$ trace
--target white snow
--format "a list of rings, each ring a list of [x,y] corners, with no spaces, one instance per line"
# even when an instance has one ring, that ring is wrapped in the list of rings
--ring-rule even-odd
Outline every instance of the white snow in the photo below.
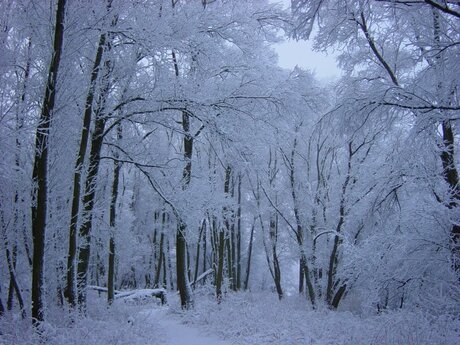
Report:
[[[166,309],[153,309],[140,312],[140,315],[147,317],[157,323],[164,333],[163,344],[168,345],[179,345],[183,344],[192,345],[230,345],[231,343],[223,341],[214,335],[208,335],[203,333],[195,326],[188,326],[180,323],[180,321],[170,315],[166,315]]]
[[[361,345],[457,345],[460,333],[460,321],[447,316],[430,317],[420,312],[398,311],[390,311],[381,315],[360,315],[344,311],[332,311],[322,308],[311,310],[303,298],[295,297],[287,297],[282,302],[278,301],[276,295],[271,293],[240,293],[226,294],[221,304],[217,304],[210,289],[199,292],[195,289],[196,302],[194,310],[181,311],[177,294],[170,294],[170,306],[161,306],[157,299],[152,299],[146,304],[129,304],[117,299],[111,307],[107,309],[105,293],[98,297],[96,291],[91,294],[87,317],[71,317],[69,313],[57,308],[48,311],[49,322],[45,324],[43,344],[49,345],[222,345]],[[34,333],[29,319],[23,320],[8,314],[0,320],[0,345],[37,345],[41,340]]]

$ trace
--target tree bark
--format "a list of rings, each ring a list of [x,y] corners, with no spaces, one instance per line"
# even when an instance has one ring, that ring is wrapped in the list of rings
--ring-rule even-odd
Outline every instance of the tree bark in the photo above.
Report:
[[[31,292],[32,298],[32,320],[34,325],[37,326],[44,320],[44,298],[43,294],[44,276],[44,264],[46,232],[47,203],[48,191],[47,183],[48,165],[48,140],[49,132],[54,110],[56,94],[56,86],[63,46],[64,30],[64,24],[66,0],[58,0],[57,6],[52,57],[48,73],[48,77],[39,121],[36,132],[36,137],[33,169],[32,178],[33,183],[32,200],[33,200],[31,209],[32,219],[33,251],[32,280]]]
[[[329,258],[328,269],[327,285],[326,290],[326,301],[330,307],[334,308],[333,302],[334,292],[334,288],[337,282],[336,282],[335,278],[338,264],[339,248],[342,242],[341,238],[340,238],[343,225],[344,225],[345,219],[346,195],[348,186],[351,176],[351,163],[353,155],[357,152],[352,150],[352,142],[348,142],[348,161],[347,174],[343,183],[342,187],[339,210],[339,220],[337,224],[335,233],[334,238],[333,247]],[[343,285],[345,290],[347,285]],[[341,295],[346,292],[344,290]]]
[[[199,260],[200,256],[201,244],[203,233],[204,232],[206,228],[206,224],[204,220],[200,228],[197,244],[197,247],[195,261],[195,268],[194,277],[193,281],[195,282],[197,279],[199,271]]]
[[[236,290],[241,290],[241,195],[242,197],[241,190],[242,179],[241,174],[238,177],[238,188],[237,192],[238,192],[237,202],[238,204],[237,213],[236,248]]]
[[[8,311],[12,310],[13,306],[14,294],[14,279],[15,281],[14,273],[9,269],[10,273],[10,280],[8,289],[7,302],[7,309]],[[6,238],[4,242],[5,243],[6,255],[8,266],[9,268],[11,259],[12,263],[13,269],[15,271],[16,267],[17,246],[13,244],[11,255],[8,248]]]
[[[5,310],[2,300],[1,295],[0,297],[0,317],[2,317],[4,315],[5,311]],[[1,292],[1,287],[0,289],[0,294]]]
[[[256,219],[255,217],[252,225],[249,242],[248,249],[248,257],[247,261],[246,274],[244,284],[244,290],[247,290],[249,286],[249,280],[251,264],[253,245],[254,234]]]
[[[154,280],[154,288],[158,288],[159,286],[160,280],[160,276],[162,268],[164,255],[163,246],[164,248],[164,238],[165,236],[163,232],[162,232],[160,236],[159,250],[158,261],[157,267]]]
[[[67,260],[67,283],[64,295],[68,302],[72,307],[76,306],[77,300],[76,268],[77,246],[77,232],[78,218],[80,206],[81,190],[81,177],[87,149],[88,143],[91,120],[93,109],[93,103],[96,90],[96,86],[101,66],[103,53],[106,47],[106,33],[100,34],[99,42],[91,74],[90,84],[86,98],[83,119],[83,125],[81,133],[79,152],[78,153],[74,168],[73,187],[72,203],[71,212],[69,234],[69,246]]]
[[[300,217],[298,200],[295,185],[296,187],[295,174],[295,155],[297,147],[297,138],[294,138],[293,146],[288,164],[290,180],[291,194],[294,206],[293,209],[296,222],[295,234],[300,253],[299,264],[299,293],[303,294],[303,285],[304,277],[307,286],[309,299],[313,307],[315,307],[316,299],[314,288],[311,280],[309,268],[304,246],[304,229]]]
[[[111,72],[111,64],[108,59],[104,64],[105,73],[102,79],[102,86],[98,101],[98,105],[96,111],[94,131],[91,140],[91,147],[89,161],[89,166],[85,186],[85,193],[83,199],[84,210],[82,216],[83,222],[79,230],[79,236],[82,242],[78,256],[77,278],[78,298],[78,302],[83,312],[86,308],[86,293],[87,279],[90,255],[90,246],[93,212],[95,197],[96,182],[100,163],[100,155],[103,141],[103,137],[106,121],[106,112],[105,108],[110,86],[109,80]]]
[[[173,272],[171,260],[170,248],[170,244],[169,237],[167,237],[166,242],[166,247],[168,255],[167,259],[169,274],[170,288],[173,292],[174,291],[174,287]]]
[[[447,207],[452,210],[456,210],[459,208],[460,200],[460,185],[458,173],[454,159],[455,155],[454,148],[455,145],[454,140],[454,134],[450,121],[447,120],[442,122],[443,140],[444,149],[441,154],[441,158],[444,172],[444,179],[450,188],[451,194],[451,199]],[[457,223],[453,223],[451,229],[450,241],[452,256],[453,267],[460,279],[460,225]]]
[[[187,257],[186,234],[187,225],[181,219],[177,219],[179,223],[176,232],[176,263],[177,283],[181,300],[181,306],[183,309],[187,309],[193,306],[193,301],[188,276]],[[188,111],[184,110],[182,112],[182,127],[184,134],[183,141],[185,165],[183,170],[182,189],[186,190],[190,184],[192,164],[193,144],[193,137],[190,132],[190,117]],[[179,68],[175,52],[172,52],[172,57],[176,79],[179,77]],[[173,1],[173,8],[175,4]]]
[[[207,224],[206,220],[203,220],[203,228],[204,226],[203,235],[203,264],[202,262],[203,268],[203,272],[206,272],[207,268]],[[206,282],[206,277],[204,277],[203,280],[203,284],[207,283]]]
[[[114,154],[115,159],[114,162],[114,172],[112,188],[110,208],[109,216],[110,228],[109,250],[108,265],[108,279],[107,283],[108,291],[108,304],[112,304],[115,297],[114,287],[115,273],[115,237],[116,215],[118,195],[119,183],[120,171],[122,163],[117,160],[118,156],[117,151]],[[120,142],[122,138],[122,127],[121,123],[118,123],[117,128],[117,141]]]
[[[22,319],[26,319],[26,312],[22,295],[21,290],[18,284],[15,272],[15,263],[16,259],[15,258],[16,254],[11,252],[6,246],[6,257],[10,278],[10,288],[8,296],[7,305],[7,310],[12,310],[13,304],[13,291],[15,292],[19,305],[21,311],[21,315]]]
[[[5,313],[5,309],[1,296],[1,283],[0,285],[0,319]]]
[[[186,309],[193,307],[193,302],[190,287],[187,274],[186,249],[186,241],[184,232],[186,229],[185,223],[178,224],[178,229],[176,233],[176,264],[177,282],[177,286],[179,291],[181,302],[181,308]]]
[[[216,295],[217,301],[219,304],[222,300],[222,291],[223,275],[224,259],[225,251],[224,253],[225,247],[225,232],[223,228],[219,231],[218,240],[218,245],[217,262],[218,260],[217,268],[217,272],[215,280],[216,288]]]
[[[443,168],[443,177],[450,189],[451,198],[447,204],[448,208],[452,210],[456,210],[460,203],[460,189],[459,176],[455,161],[455,136],[453,130],[451,121],[447,119],[441,122],[442,131],[441,160]],[[441,30],[438,10],[433,8],[433,30],[435,46],[438,52],[435,56],[435,68],[439,77],[438,87],[439,95],[442,95],[444,69],[443,52],[441,44]],[[460,227],[459,223],[454,221],[452,224],[450,236],[450,243],[453,267],[457,273],[460,281]]]
[[[270,240],[272,247],[272,251],[273,273],[273,277],[278,296],[280,301],[284,295],[281,284],[281,272],[278,255],[277,251],[278,231],[278,218],[276,213],[270,217],[270,227],[269,232]]]

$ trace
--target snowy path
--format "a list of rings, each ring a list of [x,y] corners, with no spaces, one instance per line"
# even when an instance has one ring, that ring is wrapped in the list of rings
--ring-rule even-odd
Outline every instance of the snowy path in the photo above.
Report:
[[[215,336],[203,334],[197,329],[189,327],[180,323],[180,321],[174,319],[166,314],[165,310],[156,309],[140,311],[139,315],[143,318],[148,317],[151,321],[155,322],[164,333],[165,341],[165,345],[206,345],[231,345],[230,343],[222,340]]]

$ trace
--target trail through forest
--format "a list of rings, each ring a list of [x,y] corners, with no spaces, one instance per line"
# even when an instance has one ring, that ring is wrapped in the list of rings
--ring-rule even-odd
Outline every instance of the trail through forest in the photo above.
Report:
[[[162,344],[169,345],[177,345],[181,344],[196,345],[230,345],[230,343],[221,340],[217,337],[212,335],[204,334],[198,329],[196,327],[192,327],[179,323],[181,322],[165,312],[168,310],[163,308],[160,309],[149,309],[140,311],[138,315],[138,322],[145,318],[149,320],[149,321],[146,325],[153,322],[158,325],[163,334],[162,337],[164,341]],[[136,320],[132,321],[136,323]]]

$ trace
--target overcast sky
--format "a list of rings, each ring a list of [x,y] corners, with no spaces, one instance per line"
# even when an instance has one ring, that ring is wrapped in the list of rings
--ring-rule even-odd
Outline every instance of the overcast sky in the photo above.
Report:
[[[312,42],[306,41],[301,41],[289,40],[284,43],[275,45],[275,49],[279,56],[279,65],[284,68],[293,69],[296,65],[304,69],[308,69],[314,72],[319,80],[328,80],[336,78],[340,76],[340,71],[335,62],[335,57],[331,54],[322,53],[313,51],[312,46]],[[269,0],[274,3],[281,3],[286,8],[290,7],[290,0]]]
[[[318,52],[314,52],[311,47],[311,42],[289,40],[284,43],[275,45],[275,49],[279,56],[279,65],[284,68],[291,69],[297,65],[304,69],[308,69],[314,72],[318,79],[325,80],[336,78],[340,75],[340,71],[337,66],[335,61],[335,57],[329,54]]]

